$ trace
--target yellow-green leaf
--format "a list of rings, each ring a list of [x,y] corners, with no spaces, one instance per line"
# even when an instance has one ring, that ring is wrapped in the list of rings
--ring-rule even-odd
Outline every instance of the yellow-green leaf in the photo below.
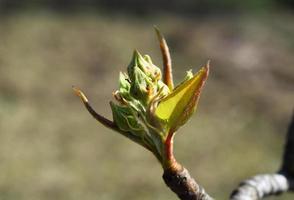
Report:
[[[161,100],[157,108],[156,107],[155,115],[164,122],[168,130],[174,132],[182,125],[188,120],[193,113],[195,109],[199,99],[201,90],[208,76],[209,70],[209,65],[200,69],[197,74],[196,74],[190,79],[185,81],[173,90],[168,96]]]

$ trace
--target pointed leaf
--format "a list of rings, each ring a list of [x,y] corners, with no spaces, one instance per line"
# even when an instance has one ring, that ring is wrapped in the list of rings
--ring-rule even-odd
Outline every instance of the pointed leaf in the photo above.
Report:
[[[172,71],[172,65],[171,58],[168,46],[166,41],[164,37],[160,32],[158,28],[155,25],[154,27],[160,44],[160,49],[162,54],[163,62],[163,80],[164,82],[169,88],[171,91],[174,87]]]
[[[161,101],[156,109],[155,114],[159,119],[161,119],[166,126],[169,132],[174,132],[182,125],[188,120],[193,113],[195,109],[199,99],[201,90],[208,76],[209,71],[209,67],[208,65],[199,70],[199,72],[190,79],[185,81],[176,88],[166,97]]]

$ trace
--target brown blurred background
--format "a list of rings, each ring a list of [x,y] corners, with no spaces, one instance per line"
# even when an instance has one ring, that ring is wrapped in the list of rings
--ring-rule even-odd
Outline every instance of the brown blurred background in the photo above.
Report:
[[[120,1],[116,0],[45,0],[41,1],[25,0],[0,0],[0,200],[95,200],[136,200],[172,200],[177,198],[164,184],[161,178],[162,170],[154,157],[140,146],[105,128],[99,124],[89,115],[71,89],[72,85],[80,86],[87,94],[95,108],[102,114],[111,118],[111,113],[108,102],[113,99],[111,93],[118,87],[118,75],[120,71],[125,71],[134,48],[151,56],[159,67],[162,63],[159,49],[152,25],[157,25],[165,35],[170,47],[173,60],[176,84],[184,77],[185,71],[191,69],[195,72],[209,59],[211,60],[211,73],[201,98],[197,114],[176,134],[175,151],[177,159],[185,165],[210,194],[218,199],[226,200],[232,189],[242,180],[258,173],[275,172],[280,166],[286,128],[294,107],[294,5],[292,0],[250,0],[246,1],[218,0],[151,1],[135,0]],[[288,194],[275,199],[289,200],[294,198],[293,194]]]

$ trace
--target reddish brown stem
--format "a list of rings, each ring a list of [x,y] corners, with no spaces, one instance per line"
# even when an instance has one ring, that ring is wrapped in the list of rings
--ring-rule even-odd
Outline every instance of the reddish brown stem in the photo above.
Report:
[[[178,163],[177,162],[174,156],[173,151],[173,140],[175,132],[171,130],[168,135],[165,142],[165,152],[164,165],[164,169],[169,169],[178,170],[183,167]]]
[[[212,199],[196,181],[192,178],[187,169],[186,169],[181,165],[177,162],[173,154],[173,137],[175,132],[171,130],[168,135],[166,139],[165,146],[165,155],[164,172],[163,177],[164,181],[169,188],[174,192],[176,193],[178,197],[182,200],[212,200]]]
[[[166,159],[169,164],[176,163],[176,161],[173,154],[173,134],[171,133],[169,133],[166,139],[165,144],[165,151]]]

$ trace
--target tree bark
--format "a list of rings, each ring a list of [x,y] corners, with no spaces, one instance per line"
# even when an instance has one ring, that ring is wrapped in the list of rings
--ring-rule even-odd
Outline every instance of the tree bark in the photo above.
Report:
[[[203,187],[202,187],[192,178],[187,169],[183,168],[185,167],[179,166],[181,167],[167,169],[164,171],[163,178],[166,184],[172,191],[176,193],[178,197],[182,200],[213,200],[205,191]]]
[[[239,187],[235,190],[233,192],[231,195],[230,200],[258,200],[271,195],[277,195],[282,193],[288,191],[289,187],[289,183],[287,179],[284,175],[280,174],[265,174],[263,175],[258,175],[251,178],[240,183]]]

